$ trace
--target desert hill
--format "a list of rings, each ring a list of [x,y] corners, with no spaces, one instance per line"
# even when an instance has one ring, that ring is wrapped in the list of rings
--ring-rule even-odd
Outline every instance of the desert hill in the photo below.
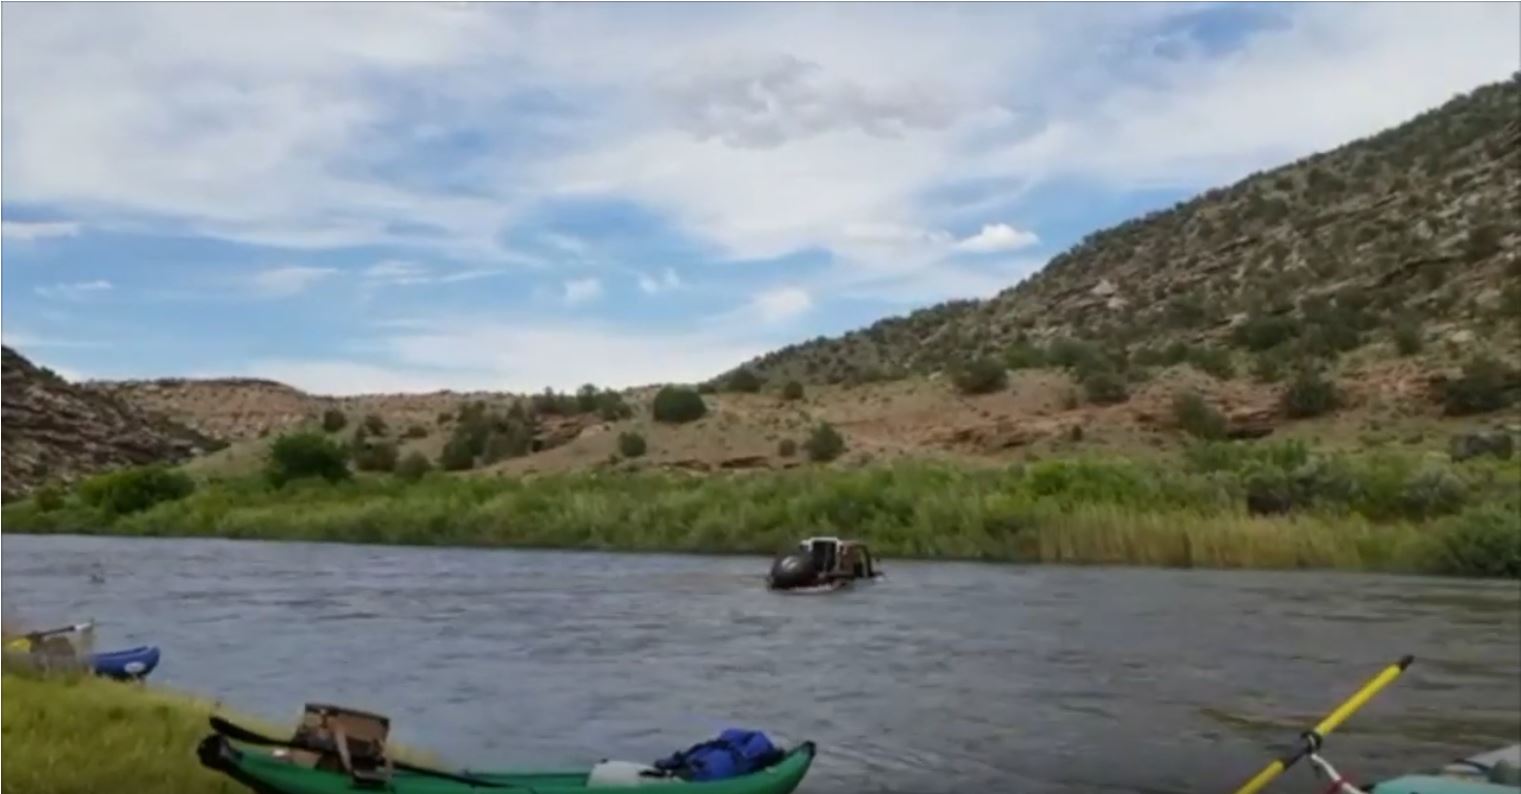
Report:
[[[3,492],[6,499],[24,495],[45,482],[71,482],[89,474],[120,466],[158,462],[179,462],[224,446],[211,438],[136,405],[101,392],[73,385],[46,368],[38,367],[8,346],[0,349],[3,360],[3,453]]]
[[[1448,435],[1482,426],[1521,429],[1521,374],[1521,80],[1484,86],[1388,131],[1200,195],[1175,207],[1092,234],[1030,279],[988,300],[945,303],[843,335],[782,348],[702,385],[708,415],[684,425],[653,422],[650,408],[656,387],[626,390],[608,411],[599,396],[435,392],[335,398],[309,394],[281,383],[247,379],[92,382],[75,388],[29,369],[12,389],[12,351],[6,357],[6,485],[53,475],[68,477],[105,465],[184,457],[197,446],[167,443],[187,432],[229,441],[231,446],[194,462],[207,475],[256,468],[272,438],[291,429],[324,427],[350,441],[364,424],[363,440],[439,460],[463,425],[489,417],[488,446],[467,470],[487,474],[654,466],[700,472],[793,466],[804,458],[794,447],[823,422],[847,440],[842,465],[911,455],[995,463],[1056,453],[1165,450],[1201,433],[1223,437],[1301,436],[1340,446],[1444,448]],[[91,432],[53,433],[48,423],[97,405],[176,421],[194,430],[119,443],[131,452],[97,452],[133,421],[90,421]],[[1186,396],[1219,416],[1186,428],[1178,407]],[[641,435],[649,450],[633,460],[621,451],[624,434]]]

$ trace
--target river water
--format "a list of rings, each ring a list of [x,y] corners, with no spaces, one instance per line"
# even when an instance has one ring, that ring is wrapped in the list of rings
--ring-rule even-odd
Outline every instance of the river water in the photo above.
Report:
[[[1221,572],[888,561],[882,582],[822,597],[777,596],[762,589],[766,559],[386,547],[261,542],[5,535],[2,543],[5,617],[37,624],[95,619],[98,649],[152,642],[165,651],[154,681],[224,700],[228,708],[290,724],[305,701],[334,702],[388,713],[396,738],[464,766],[559,766],[610,757],[649,761],[733,725],[762,728],[783,741],[817,741],[821,752],[802,792],[1180,792],[1229,790],[1382,666],[1409,652],[1418,658],[1411,670],[1333,736],[1329,756],[1357,780],[1392,775],[1518,740],[1521,729],[1521,584],[1507,582],[1321,573]],[[1273,790],[1321,791],[1307,768],[1295,768]]]

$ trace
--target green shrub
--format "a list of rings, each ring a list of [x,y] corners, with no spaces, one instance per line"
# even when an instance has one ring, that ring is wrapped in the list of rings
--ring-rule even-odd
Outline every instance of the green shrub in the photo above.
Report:
[[[31,496],[32,502],[40,512],[51,512],[60,509],[65,505],[66,495],[63,489],[55,485],[44,485],[33,492]]]
[[[395,444],[388,442],[371,442],[355,448],[352,453],[355,468],[361,471],[374,472],[391,472],[396,468],[398,459],[398,451]]]
[[[1026,340],[1019,340],[1012,344],[1005,353],[1005,366],[1010,370],[1033,369],[1041,368],[1047,365],[1047,357],[1044,350]]]
[[[488,432],[480,456],[482,463],[486,465],[492,464],[506,459],[520,457],[529,453],[532,449],[533,438],[532,431],[527,425],[509,421],[500,423],[493,429]]]
[[[1254,352],[1260,352],[1269,350],[1297,336],[1299,329],[1299,323],[1289,316],[1262,315],[1251,316],[1232,331],[1232,340],[1238,345]]]
[[[785,458],[789,458],[795,455],[797,451],[797,445],[795,441],[791,439],[782,439],[778,444],[778,456]]]
[[[413,451],[402,457],[395,467],[396,476],[406,481],[415,482],[427,475],[432,469],[432,465],[426,456],[417,451]]]
[[[347,417],[342,411],[335,408],[331,408],[324,411],[322,418],[322,428],[325,432],[334,433],[342,430],[347,424]]]
[[[425,426],[418,424],[412,424],[403,433],[403,438],[410,439],[420,439],[429,436],[429,431]]]
[[[845,451],[845,440],[829,423],[825,422],[817,425],[803,445],[811,461],[826,462],[834,460]]]
[[[1409,356],[1417,354],[1422,350],[1424,343],[1423,331],[1419,319],[1407,317],[1398,321],[1393,328],[1393,338],[1397,352],[1402,356]]]
[[[1052,365],[1075,371],[1083,372],[1104,367],[1106,363],[1099,347],[1089,342],[1068,338],[1061,338],[1052,342],[1047,351],[1048,359]]]
[[[1499,252],[1501,248],[1500,237],[1500,228],[1493,224],[1485,223],[1471,227],[1468,231],[1465,240],[1464,253],[1470,263],[1477,262]]]
[[[730,374],[726,380],[726,389],[732,392],[747,393],[756,393],[760,391],[764,384],[763,380],[748,368],[742,367]]]
[[[362,427],[371,435],[382,436],[386,434],[387,430],[387,424],[381,416],[377,414],[372,413],[364,416]]]
[[[678,424],[694,421],[703,417],[707,412],[707,407],[701,396],[690,388],[667,385],[658,391],[652,403],[652,417],[659,422]]]
[[[1407,517],[1415,519],[1427,519],[1457,512],[1466,500],[1468,489],[1467,484],[1453,472],[1437,467],[1428,467],[1417,472],[1405,482],[1400,499],[1401,512]]]
[[[1282,397],[1282,407],[1286,415],[1292,418],[1309,418],[1327,414],[1339,407],[1340,399],[1338,391],[1334,383],[1312,368],[1306,368],[1301,370],[1287,388]]]
[[[593,384],[585,384],[576,392],[576,400],[577,408],[580,413],[592,413],[599,409],[600,390]]]
[[[1252,365],[1252,376],[1258,381],[1264,383],[1274,383],[1282,379],[1286,365],[1285,358],[1277,351],[1269,351],[1254,357]]]
[[[292,433],[277,438],[270,448],[265,467],[266,478],[276,487],[280,487],[291,481],[311,477],[317,477],[333,483],[350,478],[346,452],[342,445],[321,434],[307,433]]]
[[[530,407],[533,413],[540,415],[569,416],[580,412],[580,403],[575,395],[558,393],[553,388],[548,387],[541,393],[533,395],[530,399]]]
[[[1234,376],[1234,367],[1230,351],[1221,347],[1205,345],[1190,351],[1190,363],[1200,370],[1218,379],[1227,380]]]
[[[1460,575],[1521,578],[1521,506],[1512,499],[1507,502],[1472,508],[1443,522],[1438,533],[1439,555],[1435,565],[1439,572]]]
[[[1168,322],[1174,327],[1181,328],[1196,328],[1204,324],[1208,318],[1208,311],[1203,298],[1200,294],[1195,292],[1172,299],[1166,306],[1166,314]]]
[[[1125,379],[1112,370],[1099,369],[1089,372],[1082,380],[1082,385],[1087,400],[1091,403],[1103,405],[1125,402],[1129,397],[1128,389]]]
[[[1445,385],[1443,396],[1445,414],[1452,416],[1462,416],[1495,411],[1510,405],[1511,397],[1508,391],[1508,381],[1511,376],[1509,369],[1499,360],[1486,355],[1472,357],[1465,365],[1461,376]]]
[[[1188,392],[1176,395],[1172,405],[1174,419],[1178,426],[1187,433],[1197,438],[1208,440],[1222,439],[1226,433],[1226,421],[1224,416],[1197,393]]]
[[[696,387],[696,390],[699,395],[709,395],[717,393],[717,386],[711,382],[703,382]],[[809,361],[811,365],[813,362]]]
[[[784,386],[782,392],[783,399],[790,401],[802,400],[805,395],[803,386],[798,380],[790,380]]]
[[[1002,364],[990,358],[977,358],[961,362],[952,368],[951,379],[958,392],[968,395],[979,395],[998,391],[1007,387],[1007,373]]]
[[[446,443],[440,453],[439,462],[439,468],[445,471],[462,471],[472,469],[475,464],[475,456],[468,437],[456,434]]]
[[[633,432],[624,432],[619,435],[617,443],[619,452],[624,458],[639,458],[647,453],[647,442],[641,434]]]
[[[162,464],[123,469],[89,478],[79,485],[80,499],[86,504],[99,509],[110,516],[126,515],[144,510],[158,503],[177,500],[189,496],[195,489],[194,482],[184,473]]]
[[[610,390],[602,393],[598,396],[596,404],[599,417],[604,421],[612,422],[630,418],[633,414],[633,410],[619,393]]]

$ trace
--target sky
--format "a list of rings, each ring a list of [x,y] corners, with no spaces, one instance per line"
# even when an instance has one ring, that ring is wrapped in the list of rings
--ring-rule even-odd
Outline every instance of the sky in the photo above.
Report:
[[[1088,233],[1266,168],[1370,134],[1521,68],[1521,4],[875,4],[63,3],[5,4],[0,22],[0,323],[6,344],[72,378],[258,376],[326,394],[628,385],[703,380],[777,346],[844,331],[951,298],[986,297],[1021,280]]]

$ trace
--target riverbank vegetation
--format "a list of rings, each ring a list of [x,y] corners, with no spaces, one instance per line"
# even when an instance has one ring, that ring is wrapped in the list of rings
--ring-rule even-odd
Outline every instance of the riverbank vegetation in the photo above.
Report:
[[[1325,453],[1294,442],[1254,444],[1199,442],[1177,460],[1063,459],[993,468],[919,462],[840,468],[811,465],[785,471],[698,476],[660,471],[576,473],[520,478],[450,475],[435,471],[325,479],[253,477],[204,482],[187,494],[177,481],[156,499],[91,500],[97,485],[6,506],[3,518],[6,531],[205,536],[400,544],[772,553],[803,534],[834,533],[867,539],[885,556],[1243,568],[1318,567],[1521,577],[1521,461],[1484,458],[1455,463],[1442,458],[1395,453]],[[105,476],[165,483],[164,477],[128,471]]]
[[[171,792],[178,794],[246,794],[247,789],[224,775],[203,768],[196,757],[196,746],[210,731],[207,719],[214,713],[270,736],[289,736],[292,730],[227,712],[213,702],[149,686],[112,681],[83,674],[43,674],[7,665],[3,678],[3,720],[5,728],[3,747],[4,791],[31,794],[89,794],[114,791]],[[433,764],[432,757],[404,747],[394,751],[413,763]],[[295,715],[301,704],[290,704]]]
[[[5,790],[33,794],[76,794],[113,791],[176,792],[183,794],[239,794],[247,790],[224,776],[202,768],[194,754],[198,741],[209,733],[207,718],[215,711],[212,703],[144,687],[85,676],[41,676],[7,671],[3,676],[3,696]]]

